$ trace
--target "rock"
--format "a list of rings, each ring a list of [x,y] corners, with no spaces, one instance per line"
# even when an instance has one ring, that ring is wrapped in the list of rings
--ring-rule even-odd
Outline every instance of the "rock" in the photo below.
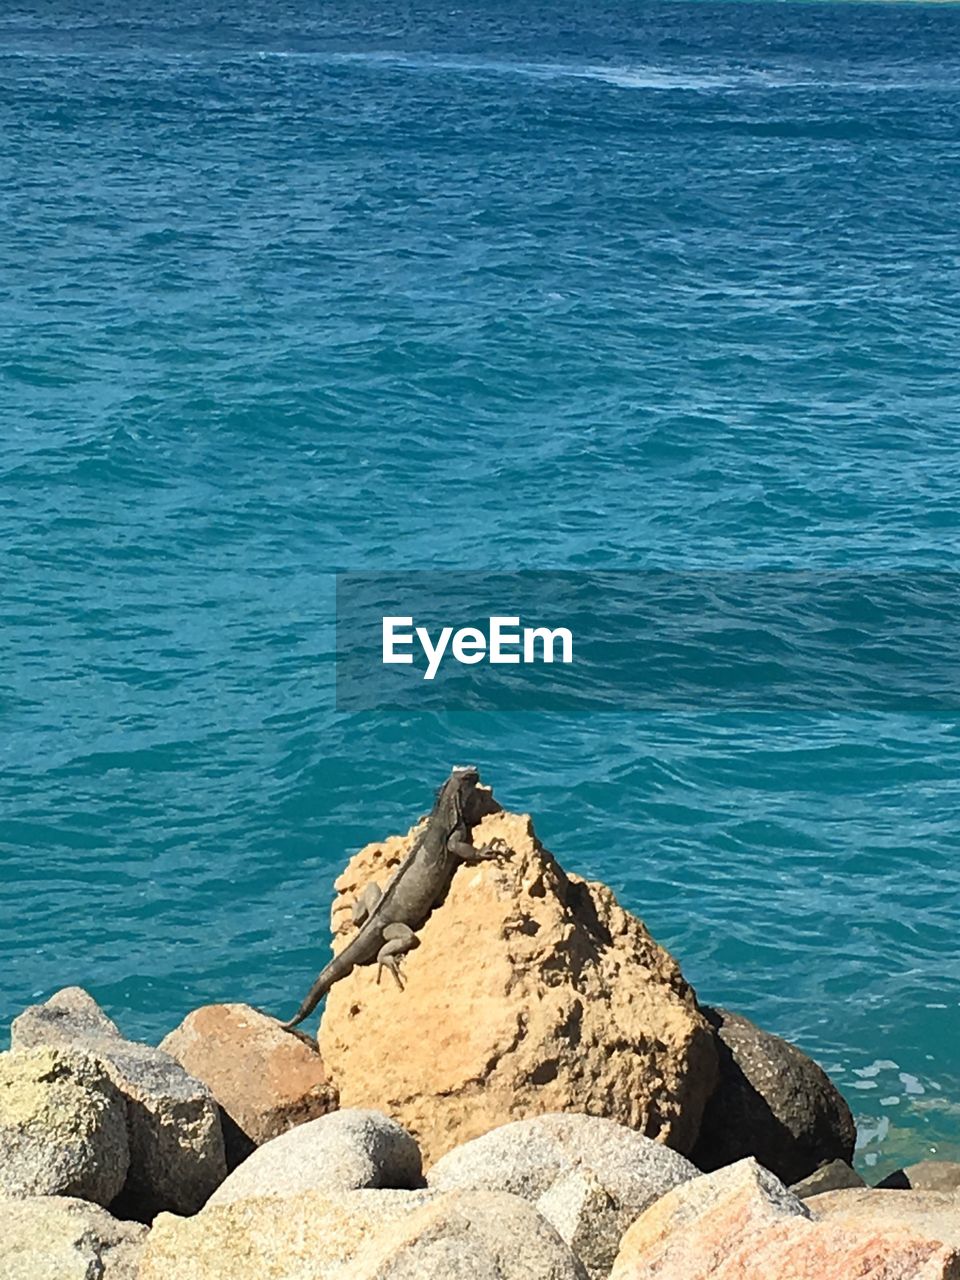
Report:
[[[513,850],[509,859],[458,868],[444,903],[419,931],[420,945],[404,959],[405,992],[389,981],[376,984],[376,966],[361,966],[329,992],[321,1025],[320,1048],[344,1106],[371,1105],[398,1119],[416,1136],[429,1163],[455,1146],[510,1121],[547,1112],[576,1111],[609,1118],[682,1151],[692,1147],[716,1073],[715,1041],[675,960],[652,939],[642,922],[620,908],[610,888],[567,875],[537,840],[529,817],[501,812],[486,815],[472,833],[476,845],[500,838]],[[418,829],[361,850],[338,881],[332,919],[338,949],[347,938],[352,901],[371,879],[384,884],[414,840]]]
[[[640,1280],[654,1274],[661,1280],[696,1280],[721,1274],[726,1259],[747,1238],[753,1240],[767,1229],[794,1218],[806,1220],[810,1212],[778,1179],[750,1158],[677,1186],[642,1213],[625,1234],[611,1272],[611,1280]],[[774,1269],[767,1274],[787,1278],[787,1270]]]
[[[461,1191],[444,1194],[383,1230],[352,1259],[348,1280],[587,1280],[582,1265],[542,1216],[527,1201],[505,1193]]]
[[[411,1189],[422,1186],[421,1157],[416,1142],[399,1124],[376,1111],[344,1110],[311,1121],[287,1132],[260,1147],[220,1185],[208,1203],[222,1205],[244,1199],[267,1195],[286,1197],[310,1190],[332,1192],[366,1188]]]
[[[139,1224],[118,1221],[102,1208],[80,1199],[44,1196],[26,1199],[0,1199],[0,1273],[4,1280],[136,1280],[139,1255],[147,1229]]]
[[[339,1101],[313,1041],[283,1030],[278,1021],[244,1004],[209,1005],[191,1012],[178,1027],[161,1042],[159,1048],[174,1057],[192,1077],[204,1082],[232,1124],[225,1125],[225,1138],[236,1127],[247,1140],[227,1163],[233,1168],[256,1147],[296,1126],[336,1110]]]
[[[509,1192],[532,1202],[584,1264],[590,1277],[607,1277],[624,1231],[644,1209],[679,1183],[697,1176],[697,1168],[676,1152],[610,1120],[575,1114],[552,1114],[514,1122],[454,1149],[432,1166],[428,1185],[437,1190],[471,1189]]]
[[[102,1205],[109,1204],[123,1187],[130,1164],[124,1100],[100,1063],[76,1052],[49,1047],[0,1053],[0,1194],[7,1196],[73,1196]]]
[[[162,1213],[155,1221],[141,1261],[139,1280],[236,1280],[243,1276],[255,1280],[355,1280],[352,1270],[354,1255],[382,1229],[400,1217],[407,1217],[436,1194],[432,1192],[369,1189],[329,1194],[312,1191],[289,1197],[262,1197],[205,1207],[197,1216],[185,1219]]]
[[[805,1202],[816,1218],[840,1225],[875,1228],[883,1230],[895,1227],[947,1243],[960,1249],[960,1192],[906,1191],[867,1189],[848,1189],[821,1194]]]
[[[960,1191],[960,1163],[947,1161],[923,1161],[889,1175],[877,1185],[883,1189],[938,1191]]]
[[[66,988],[44,1004],[29,1008],[12,1023],[12,1042],[15,1049],[45,1045],[77,1049],[101,1061],[126,1102],[130,1163],[126,1184],[113,1209],[122,1216],[148,1221],[160,1210],[170,1209],[187,1214],[196,1212],[226,1175],[223,1137],[217,1105],[206,1086],[191,1078],[173,1058],[153,1047],[128,1041],[88,994],[79,988]]]
[[[811,1218],[810,1203],[804,1204],[751,1158],[678,1186],[641,1215],[624,1236],[609,1280],[749,1280],[952,1280],[960,1276],[960,1251],[916,1225],[907,1229],[893,1221]],[[816,1199],[862,1195],[863,1191],[840,1191]]]
[[[750,1156],[787,1183],[796,1183],[835,1158],[851,1164],[857,1131],[848,1105],[820,1067],[793,1045],[761,1029],[737,1014],[707,1008],[703,1010],[716,1030],[720,1059],[719,1083],[704,1112],[700,1135],[689,1157],[707,1173]]]
[[[835,1160],[821,1166],[813,1173],[790,1188],[801,1200],[831,1191],[853,1188],[861,1188],[867,1186],[864,1180],[849,1164],[841,1160]]]

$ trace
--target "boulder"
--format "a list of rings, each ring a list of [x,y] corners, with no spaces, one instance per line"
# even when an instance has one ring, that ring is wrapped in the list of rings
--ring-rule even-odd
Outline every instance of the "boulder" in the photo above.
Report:
[[[833,1191],[812,1197],[806,1203],[816,1218],[840,1225],[873,1228],[884,1230],[895,1227],[947,1243],[960,1249],[960,1192],[878,1190],[862,1188]]]
[[[411,1189],[422,1186],[421,1157],[416,1142],[397,1122],[375,1111],[345,1109],[306,1123],[261,1146],[220,1185],[208,1203],[220,1205],[265,1195],[288,1197],[308,1190],[334,1192],[366,1188]]]
[[[774,1176],[749,1159],[680,1185],[643,1213],[625,1234],[609,1280],[710,1280],[877,1280],[956,1280],[960,1274],[960,1251],[918,1225],[909,1228],[892,1221],[823,1219],[792,1194]],[[860,1195],[858,1191],[842,1191],[820,1197]]]
[[[521,1120],[497,1129],[448,1152],[430,1169],[429,1186],[444,1191],[465,1189],[507,1192],[532,1202],[583,1263],[590,1277],[607,1277],[624,1231],[644,1209],[679,1183],[699,1175],[695,1167],[678,1153],[610,1120],[575,1114],[553,1114]]]
[[[719,1082],[704,1112],[700,1135],[689,1157],[707,1173],[750,1156],[787,1183],[795,1183],[809,1176],[822,1164],[837,1159],[851,1164],[857,1132],[850,1108],[822,1069],[810,1058],[783,1039],[762,1030],[744,1018],[724,1010],[704,1008],[704,1012],[716,1031],[720,1060]]]
[[[227,1174],[218,1106],[206,1086],[190,1077],[172,1057],[153,1047],[126,1040],[92,998],[80,988],[66,988],[44,1004],[29,1008],[12,1023],[12,1042],[15,1048],[50,1046],[76,1049],[99,1060],[125,1099],[130,1162],[126,1184],[113,1209],[122,1216],[148,1221],[160,1210],[169,1209],[186,1214],[196,1212]]]
[[[931,1161],[918,1163],[896,1171],[885,1178],[877,1185],[881,1189],[937,1191],[960,1191],[960,1163],[948,1161]]]
[[[118,1221],[102,1208],[80,1199],[45,1196],[26,1199],[0,1199],[0,1273],[4,1280],[136,1280],[139,1254],[147,1232],[140,1224]]]
[[[377,985],[375,965],[359,967],[328,994],[320,1031],[320,1048],[344,1106],[372,1105],[397,1119],[417,1137],[428,1163],[457,1145],[510,1121],[548,1112],[575,1111],[606,1117],[684,1152],[692,1146],[716,1078],[715,1040],[675,960],[653,940],[641,921],[620,908],[610,888],[567,875],[537,839],[529,817],[501,811],[487,814],[472,832],[477,846],[499,838],[512,850],[508,858],[456,869],[447,897],[419,932],[420,945],[403,959],[404,992],[388,979]],[[352,902],[371,879],[383,885],[409,850],[419,827],[406,835],[368,846],[355,856],[338,882],[332,918],[337,950],[349,938]]]
[[[105,1206],[119,1194],[127,1177],[129,1158],[125,1102],[100,1062],[73,1051],[49,1047],[0,1053],[0,1194],[7,1196],[55,1196],[76,1197]]]
[[[831,1191],[853,1188],[862,1188],[866,1186],[864,1179],[848,1164],[841,1160],[835,1160],[823,1165],[808,1177],[792,1185],[790,1189],[802,1200]]]
[[[337,1193],[305,1192],[289,1197],[261,1197],[208,1206],[191,1219],[162,1214],[154,1221],[141,1262],[139,1280],[236,1280],[243,1276],[255,1280],[356,1280],[352,1270],[355,1253],[393,1221],[410,1215],[436,1194],[431,1192],[369,1189]]]
[[[342,1280],[431,1280],[586,1280],[586,1274],[577,1258],[540,1214],[527,1201],[505,1193],[461,1191],[445,1194],[381,1230],[353,1259],[348,1272],[342,1273]]]
[[[650,1274],[661,1280],[695,1280],[721,1275],[727,1258],[747,1239],[753,1241],[767,1230],[793,1218],[807,1221],[810,1212],[776,1177],[749,1158],[714,1173],[681,1183],[642,1213],[624,1235],[611,1274],[611,1280],[644,1280]],[[774,1268],[768,1275],[787,1276],[787,1271]]]
[[[174,1057],[191,1076],[205,1083],[227,1118],[224,1130],[228,1145],[240,1135],[239,1150],[228,1151],[228,1164],[234,1168],[252,1149],[305,1122],[337,1109],[338,1101],[317,1048],[310,1038],[283,1030],[278,1021],[243,1003],[205,1006],[192,1012],[160,1043],[160,1049]]]

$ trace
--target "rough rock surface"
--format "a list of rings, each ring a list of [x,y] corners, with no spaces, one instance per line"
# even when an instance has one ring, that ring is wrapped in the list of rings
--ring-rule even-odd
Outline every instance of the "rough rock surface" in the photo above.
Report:
[[[118,1221],[100,1207],[79,1199],[59,1197],[39,1197],[21,1200],[0,1199],[0,1275],[5,1280],[136,1280],[139,1254],[147,1232],[140,1224]]]
[[[92,998],[79,987],[61,990],[44,1004],[30,1007],[12,1023],[12,1042],[15,1049],[45,1045],[77,1049],[101,1061],[126,1102],[130,1165],[126,1184],[114,1209],[123,1215],[147,1221],[164,1208],[183,1213],[195,1213],[226,1175],[223,1139],[218,1106],[206,1086],[191,1078],[173,1058],[153,1047],[126,1040]]]
[[[847,1103],[820,1067],[794,1046],[730,1011],[703,1009],[716,1031],[720,1058],[718,1087],[705,1108],[700,1135],[689,1157],[702,1169],[709,1172],[751,1156],[787,1183],[800,1182],[825,1162],[838,1159],[851,1163],[856,1137],[855,1124]]]
[[[204,1006],[190,1013],[158,1046],[177,1060],[190,1075],[206,1084],[229,1121],[224,1127],[226,1138],[234,1125],[247,1140],[241,1153],[248,1156],[253,1146],[259,1146],[295,1126],[337,1109],[338,1099],[313,1041],[283,1030],[278,1021],[242,1003]],[[237,1157],[227,1162],[234,1167]]]
[[[805,1203],[816,1218],[843,1225],[873,1227],[880,1229],[898,1227],[960,1248],[960,1192],[878,1190],[874,1189],[847,1189],[822,1194],[811,1198]]]
[[[478,1189],[509,1192],[532,1202],[582,1261],[591,1277],[607,1276],[624,1232],[643,1210],[679,1183],[698,1176],[698,1170],[680,1154],[610,1120],[575,1114],[552,1114],[514,1122],[457,1147],[440,1159],[430,1171],[429,1185],[437,1190]]]
[[[334,1192],[365,1188],[413,1189],[422,1185],[421,1157],[416,1142],[397,1122],[373,1110],[346,1110],[333,1113],[300,1126],[261,1146],[219,1186],[208,1203],[218,1206],[243,1199],[267,1195],[289,1197],[309,1190]]]
[[[918,1163],[890,1174],[878,1184],[879,1188],[902,1190],[909,1189],[927,1191],[960,1191],[960,1163],[948,1161],[934,1161],[930,1160]]]
[[[348,1280],[587,1280],[580,1262],[541,1215],[527,1201],[505,1193],[463,1191],[446,1193],[384,1229],[353,1258]]]
[[[642,922],[621,909],[609,888],[568,876],[537,840],[529,817],[500,811],[485,816],[472,833],[477,846],[499,837],[513,850],[509,859],[458,868],[446,899],[419,931],[420,945],[403,960],[404,992],[388,980],[376,985],[376,966],[362,966],[330,991],[321,1025],[320,1048],[344,1106],[371,1105],[397,1118],[417,1137],[428,1163],[460,1143],[509,1121],[546,1112],[577,1111],[610,1118],[682,1151],[691,1148],[716,1077],[715,1041],[675,960],[652,939]],[[338,950],[349,937],[351,903],[371,879],[383,885],[409,849],[417,829],[360,850],[338,881],[332,919]]]
[[[43,1047],[0,1054],[0,1194],[8,1196],[74,1196],[106,1206],[118,1195],[126,1180],[129,1163],[125,1102],[100,1062],[73,1051]]]
[[[721,1275],[725,1261],[746,1237],[754,1238],[769,1228],[792,1218],[809,1219],[809,1211],[780,1181],[751,1158],[677,1186],[640,1215],[624,1236],[611,1275],[612,1280],[639,1280],[649,1274],[669,1280],[698,1280],[705,1276]]]
[[[624,1236],[610,1280],[753,1280],[923,1280],[956,1280],[960,1275],[960,1251],[920,1229],[872,1221],[821,1220],[810,1217],[810,1210],[769,1173],[750,1159],[678,1186],[641,1215]],[[849,1191],[832,1193],[819,1199],[863,1194]]]
[[[835,1160],[821,1166],[806,1178],[792,1185],[790,1189],[802,1200],[831,1191],[853,1188],[862,1188],[866,1186],[864,1179],[847,1163],[841,1160]]]
[[[263,1197],[208,1206],[192,1219],[162,1214],[155,1221],[142,1258],[139,1280],[278,1280],[355,1280],[352,1261],[357,1251],[394,1220],[406,1217],[435,1196],[433,1192],[366,1189],[339,1193],[305,1192],[293,1197]]]

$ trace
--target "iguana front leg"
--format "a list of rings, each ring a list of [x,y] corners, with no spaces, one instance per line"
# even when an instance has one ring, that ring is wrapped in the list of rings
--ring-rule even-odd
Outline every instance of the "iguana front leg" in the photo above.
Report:
[[[395,922],[384,927],[382,936],[384,941],[377,955],[377,984],[379,985],[382,970],[386,968],[392,973],[401,992],[404,988],[399,968],[400,957],[419,945],[419,940],[413,930],[406,924]]]
[[[352,920],[354,925],[359,927],[367,920],[384,894],[376,882],[370,882],[355,900],[352,909]]]
[[[477,864],[483,861],[498,859],[509,856],[512,851],[503,839],[495,838],[482,847],[478,849],[468,841],[452,841],[447,845],[450,852],[463,862],[469,865]]]

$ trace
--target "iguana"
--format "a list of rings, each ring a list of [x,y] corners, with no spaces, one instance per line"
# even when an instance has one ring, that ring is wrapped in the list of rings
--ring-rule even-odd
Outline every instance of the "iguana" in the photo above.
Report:
[[[454,871],[460,862],[473,863],[506,855],[509,851],[503,840],[495,840],[479,850],[472,845],[466,815],[467,804],[479,781],[479,773],[474,766],[455,768],[437,794],[436,801],[422,833],[383,891],[374,883],[369,884],[353,905],[353,920],[360,930],[320,973],[294,1018],[281,1025],[290,1031],[309,1016],[330,988],[359,965],[378,962],[377,983],[384,968],[389,970],[402,991],[403,983],[399,969],[400,958],[419,944],[414,931],[421,926],[446,893]]]

